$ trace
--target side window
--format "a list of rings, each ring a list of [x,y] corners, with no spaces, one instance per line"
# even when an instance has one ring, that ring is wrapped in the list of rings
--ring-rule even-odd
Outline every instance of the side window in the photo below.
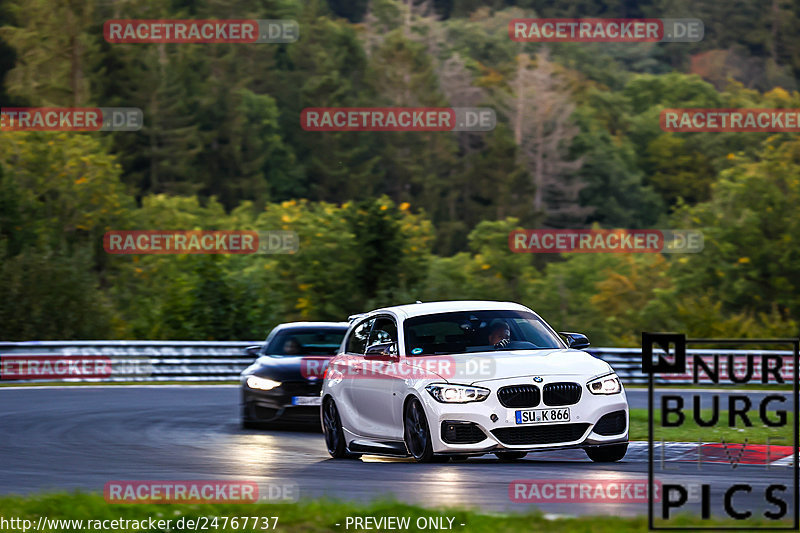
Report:
[[[393,319],[386,317],[378,317],[376,321],[369,338],[368,346],[375,344],[391,342],[397,343],[397,328]]]
[[[348,339],[346,347],[346,352],[356,354],[364,354],[367,344],[369,334],[375,319],[371,318],[361,323],[353,330]]]

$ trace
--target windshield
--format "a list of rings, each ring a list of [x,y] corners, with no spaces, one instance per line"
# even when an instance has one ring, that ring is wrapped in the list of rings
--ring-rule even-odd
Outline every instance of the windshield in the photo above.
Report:
[[[490,311],[474,311],[454,312],[426,315],[407,319],[404,324],[407,355],[427,355],[450,354],[504,350],[528,350],[565,348],[561,341],[542,320],[530,312],[498,310]]]
[[[346,328],[336,329],[327,328],[323,329],[319,328],[296,328],[281,330],[266,346],[264,354],[274,356],[334,355],[335,355],[347,330]]]

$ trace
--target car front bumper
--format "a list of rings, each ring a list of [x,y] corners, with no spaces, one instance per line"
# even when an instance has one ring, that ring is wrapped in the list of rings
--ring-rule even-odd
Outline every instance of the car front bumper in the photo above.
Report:
[[[244,381],[241,385],[241,397],[242,417],[250,422],[263,423],[273,422],[307,424],[319,427],[320,423],[320,409],[319,402],[315,405],[295,405],[294,398],[319,398],[321,391],[321,382],[285,382],[273,389],[267,391],[249,388]]]
[[[503,407],[496,392],[504,386],[521,384],[521,379],[493,380],[490,385],[485,382],[477,384],[489,388],[493,391],[484,401],[456,404],[438,402],[424,390],[417,392],[425,407],[431,434],[434,454],[477,454],[495,451],[530,451],[588,447],[627,442],[629,429],[628,403],[624,391],[611,395],[592,395],[585,386],[585,379],[574,376],[549,376],[541,385],[558,382],[573,382],[582,385],[581,396],[577,403],[560,406],[545,405],[543,398],[533,409],[557,409],[570,408],[570,422],[527,424],[516,424],[516,411],[529,409]],[[444,434],[454,435],[446,429],[454,424],[471,424],[465,434],[473,436],[468,443],[454,442],[452,438],[445,440]],[[617,423],[611,425],[613,434],[609,434],[609,419],[605,419],[602,426],[597,427],[598,423],[606,414]],[[615,432],[623,426],[623,431]]]

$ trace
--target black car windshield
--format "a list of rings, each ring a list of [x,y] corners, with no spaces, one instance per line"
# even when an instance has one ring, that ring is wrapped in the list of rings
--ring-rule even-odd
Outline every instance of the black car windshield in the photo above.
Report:
[[[335,355],[347,330],[346,326],[341,328],[288,328],[280,331],[270,341],[266,347],[264,354],[274,356]]]
[[[462,311],[425,315],[407,319],[404,324],[407,355],[430,355],[511,350],[557,349],[566,347],[541,319],[529,312],[509,310],[492,310],[490,311]]]

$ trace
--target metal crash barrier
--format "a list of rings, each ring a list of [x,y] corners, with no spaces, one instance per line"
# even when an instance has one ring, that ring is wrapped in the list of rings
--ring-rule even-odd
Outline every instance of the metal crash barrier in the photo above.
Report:
[[[226,381],[238,379],[239,374],[256,359],[244,351],[246,347],[258,344],[264,341],[30,341],[26,342],[0,342],[0,381],[38,381],[42,380],[111,382],[116,381],[137,381],[148,382],[171,381]]]
[[[256,359],[244,351],[246,347],[260,344],[264,341],[28,341],[24,342],[0,342],[0,382],[68,381],[108,382],[133,381],[150,382],[171,381],[225,381],[238,380],[240,373]],[[587,348],[587,352],[609,363],[625,384],[645,384],[648,377],[642,372],[641,348]],[[783,357],[783,365],[780,371],[791,383],[793,368],[792,351],[740,350],[699,350],[687,350],[687,354],[711,359],[711,354],[722,353],[728,356],[720,358],[722,372],[727,373],[730,364],[737,375],[746,374],[748,365],[748,356],[766,352]],[[686,374],[670,376],[668,380],[659,378],[662,383],[691,383],[693,368],[690,356]],[[753,371],[757,379],[760,369],[756,367]]]

